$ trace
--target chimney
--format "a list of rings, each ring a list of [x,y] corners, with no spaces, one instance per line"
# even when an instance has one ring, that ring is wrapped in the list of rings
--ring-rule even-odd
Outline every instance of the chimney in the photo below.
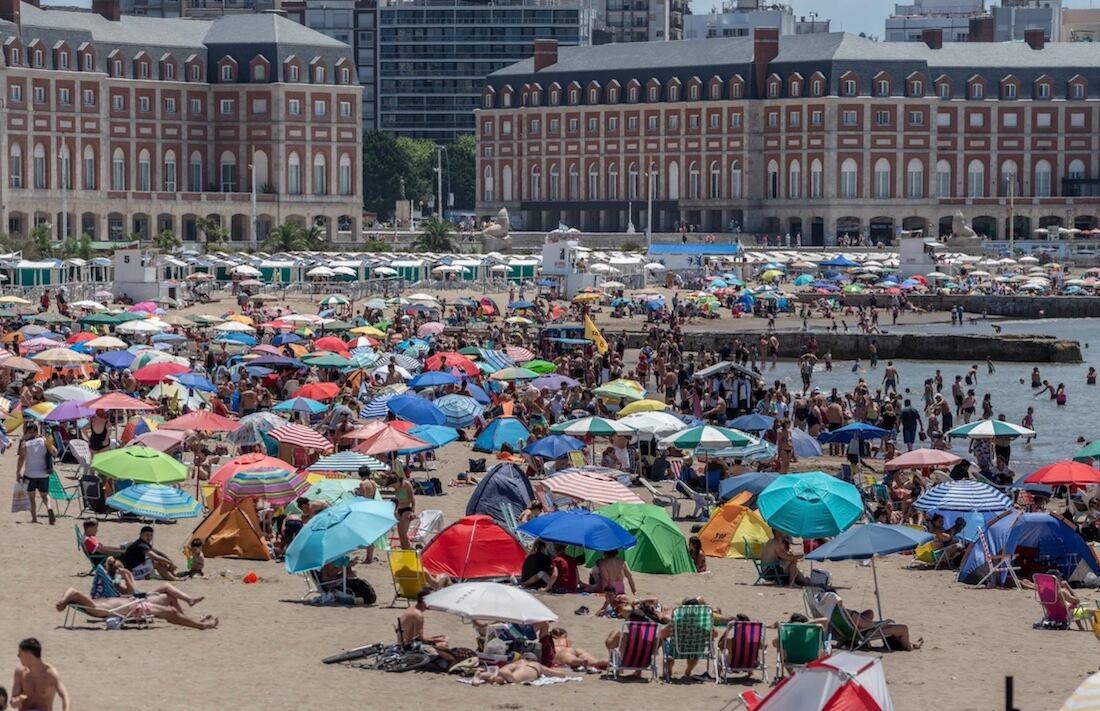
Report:
[[[21,0],[0,0],[0,19],[11,22],[18,27],[21,25]]]
[[[937,50],[942,49],[943,41],[943,30],[938,28],[927,28],[922,30],[921,39],[930,49]]]
[[[994,42],[994,21],[993,16],[979,16],[970,18],[969,23],[969,42]]]
[[[40,0],[25,0],[23,1],[27,4],[32,5],[35,7],[41,7],[41,4]]]
[[[1045,31],[1041,29],[1029,29],[1024,31],[1024,41],[1034,50],[1042,50],[1045,45]]]
[[[753,34],[753,61],[755,73],[756,91],[758,98],[765,98],[768,72],[768,64],[777,57],[779,50],[779,28],[756,27]]]
[[[554,39],[536,39],[533,44],[534,66],[536,72],[540,71],[557,63],[558,59],[558,42]]]
[[[92,0],[92,4],[91,8],[93,13],[98,14],[110,21],[117,22],[120,20],[120,0]]]

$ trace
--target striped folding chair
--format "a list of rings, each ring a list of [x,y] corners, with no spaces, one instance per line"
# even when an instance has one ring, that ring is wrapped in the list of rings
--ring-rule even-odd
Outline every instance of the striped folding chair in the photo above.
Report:
[[[720,644],[718,660],[719,666],[719,678],[727,682],[732,673],[746,673],[750,676],[757,671],[761,671],[763,683],[767,681],[765,630],[764,622],[735,620],[730,622]]]
[[[611,650],[608,671],[616,680],[623,671],[649,671],[652,679],[657,679],[656,651],[659,645],[660,624],[652,622],[624,622],[621,628],[619,644],[616,649]]]

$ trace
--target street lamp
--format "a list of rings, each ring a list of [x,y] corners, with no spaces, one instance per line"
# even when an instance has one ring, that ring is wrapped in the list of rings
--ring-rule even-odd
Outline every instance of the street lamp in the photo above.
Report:
[[[654,166],[651,160],[647,165],[647,180],[648,184],[647,199],[647,224],[646,231],[647,247],[651,245],[653,221],[652,218],[652,207],[654,187],[654,178],[656,174]]]

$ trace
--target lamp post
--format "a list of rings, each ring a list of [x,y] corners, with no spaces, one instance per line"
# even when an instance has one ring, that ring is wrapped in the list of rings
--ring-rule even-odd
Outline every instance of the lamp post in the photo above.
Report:
[[[67,202],[68,172],[68,167],[67,162],[64,162],[64,147],[58,151],[58,159],[61,169],[61,177],[60,184],[62,203],[61,233],[60,237],[62,242],[67,239],[68,225]]]
[[[647,221],[646,232],[647,248],[651,245],[653,221],[652,218],[652,207],[654,187],[653,181],[655,174],[652,161],[647,162],[647,181],[648,185],[647,196]]]
[[[251,175],[250,198],[250,246],[253,252],[257,249],[258,243],[257,206],[257,196],[256,173],[254,162],[255,152],[253,148],[252,157],[252,162],[248,165]]]

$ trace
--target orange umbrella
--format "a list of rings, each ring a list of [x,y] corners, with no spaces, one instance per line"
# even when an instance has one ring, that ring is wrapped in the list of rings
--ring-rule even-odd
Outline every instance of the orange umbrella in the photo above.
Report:
[[[373,436],[354,448],[356,452],[373,455],[387,454],[405,449],[413,449],[425,446],[429,444],[388,424]]]
[[[466,356],[456,352],[439,352],[428,358],[423,369],[431,371],[434,370],[449,370],[452,368],[458,368],[470,376],[475,377],[479,375],[479,371],[476,364],[471,359]]]
[[[80,332],[70,336],[66,341],[70,345],[87,341],[92,340],[98,337],[97,335],[89,332]]]
[[[190,430],[210,432],[230,432],[238,429],[241,424],[237,421],[206,410],[199,410],[174,419],[162,425],[162,429],[177,430]]]
[[[212,485],[222,485],[238,473],[259,469],[286,468],[288,464],[282,460],[258,452],[243,455],[230,460],[216,471],[211,477],[208,483]]]
[[[120,392],[112,392],[93,400],[86,402],[84,406],[90,409],[117,410],[156,410],[157,406],[142,401]]]
[[[321,401],[334,398],[340,393],[340,387],[335,383],[327,382],[321,383],[309,383],[304,385],[294,392],[294,397],[303,397]]]
[[[30,360],[20,356],[9,356],[4,358],[0,358],[0,368],[5,368],[18,371],[34,373],[38,373],[42,371],[42,367]]]

